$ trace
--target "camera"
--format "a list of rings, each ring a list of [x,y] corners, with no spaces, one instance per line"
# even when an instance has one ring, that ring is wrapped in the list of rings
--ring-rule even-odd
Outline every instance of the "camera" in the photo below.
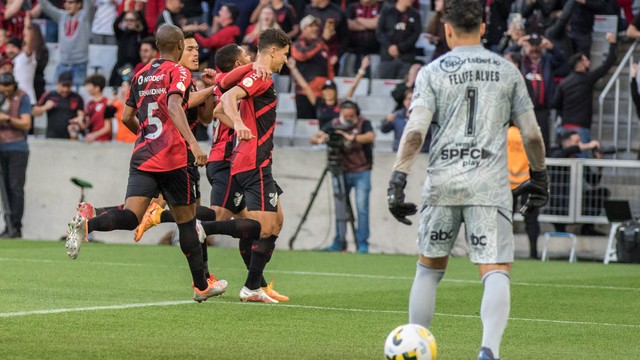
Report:
[[[343,152],[345,148],[345,141],[343,135],[336,131],[347,131],[352,130],[355,124],[348,123],[334,126],[328,134],[327,147],[327,155],[328,163],[329,167],[336,169],[340,169]]]

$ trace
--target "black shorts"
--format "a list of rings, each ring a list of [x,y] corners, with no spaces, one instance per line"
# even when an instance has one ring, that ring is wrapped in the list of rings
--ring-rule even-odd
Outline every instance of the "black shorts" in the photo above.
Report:
[[[243,191],[247,209],[250,211],[263,211],[276,212],[278,207],[278,198],[283,192],[272,176],[271,165],[263,168],[255,169],[239,173],[233,176],[233,180]]]
[[[134,168],[130,168],[127,188],[126,197],[139,197],[156,198],[161,192],[168,204],[173,205],[187,205],[194,204],[199,196],[199,187],[198,180],[194,175],[194,168],[196,173],[198,169],[194,167],[184,167],[175,170],[164,172],[148,172],[139,170]]]
[[[232,181],[230,173],[230,163],[227,161],[215,161],[207,163],[207,178],[211,186],[210,205],[224,208],[236,214],[246,207],[242,190],[236,182]]]

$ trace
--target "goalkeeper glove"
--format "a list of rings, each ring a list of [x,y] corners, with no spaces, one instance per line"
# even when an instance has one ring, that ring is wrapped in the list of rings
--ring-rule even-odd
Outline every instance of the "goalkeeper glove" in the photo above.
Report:
[[[545,170],[537,171],[530,170],[530,178],[512,191],[513,196],[517,197],[523,194],[528,194],[528,199],[527,201],[520,210],[521,215],[526,215],[535,209],[540,208],[548,202],[549,196],[549,178],[546,169]]]
[[[389,210],[394,217],[400,222],[407,225],[411,225],[413,223],[405,216],[414,215],[417,211],[417,206],[412,203],[405,203],[404,189],[406,185],[406,180],[407,174],[397,171],[393,171],[387,192],[387,197]]]

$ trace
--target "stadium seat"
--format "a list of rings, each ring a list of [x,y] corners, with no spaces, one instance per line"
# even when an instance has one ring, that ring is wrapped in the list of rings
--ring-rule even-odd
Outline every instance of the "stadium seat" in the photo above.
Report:
[[[295,126],[295,121],[296,121],[294,117],[288,117],[282,116],[278,113],[276,121],[276,126],[274,132],[274,139],[278,145],[290,145],[293,143],[293,139]]]
[[[388,95],[379,95],[375,96],[372,95],[368,96],[358,96],[356,100],[364,116],[373,122],[377,122],[392,112],[396,105],[395,99]]]
[[[286,93],[290,92],[291,84],[291,80],[290,76],[286,75],[276,75],[278,76],[274,76],[275,82],[275,88],[277,93]]]
[[[354,78],[348,77],[334,77],[333,80],[337,87],[339,97],[344,97],[347,92],[354,82]],[[353,97],[362,96],[367,95],[369,87],[369,79],[365,78],[362,78],[359,83],[353,94]]]
[[[398,85],[396,84],[400,83],[404,81],[400,79],[371,79],[371,90],[370,95],[390,96],[391,92]]]
[[[549,240],[553,238],[569,238],[572,242],[569,258],[569,262],[572,263],[576,261],[576,254],[575,256],[577,239],[576,234],[564,232],[546,232],[544,235],[544,242],[541,257],[541,261],[547,261],[547,253]]]
[[[116,45],[101,45],[89,44],[89,60],[87,70],[87,74],[100,73],[108,79],[110,76],[117,59],[115,55],[118,49]]]
[[[293,146],[309,146],[311,145],[310,141],[313,135],[318,131],[319,127],[319,123],[317,119],[296,119],[294,126]]]
[[[278,93],[278,98],[276,107],[276,111],[279,117],[281,116],[288,118],[296,118],[297,112],[295,98],[295,93],[282,93]]]

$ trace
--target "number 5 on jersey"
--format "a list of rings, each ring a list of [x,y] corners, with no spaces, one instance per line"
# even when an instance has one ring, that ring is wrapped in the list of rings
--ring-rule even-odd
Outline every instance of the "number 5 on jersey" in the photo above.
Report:
[[[148,104],[147,111],[148,126],[151,125],[155,125],[157,130],[152,133],[145,135],[145,138],[152,140],[160,136],[162,132],[162,122],[159,118],[154,116],[155,111],[158,110],[158,106],[157,102],[153,102]]]

